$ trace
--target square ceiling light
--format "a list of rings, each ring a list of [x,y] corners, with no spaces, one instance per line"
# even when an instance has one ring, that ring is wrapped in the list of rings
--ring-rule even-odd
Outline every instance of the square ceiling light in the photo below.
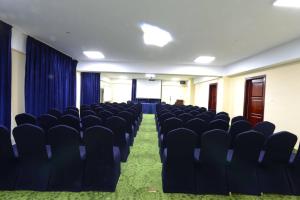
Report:
[[[163,47],[173,40],[173,39],[170,33],[158,27],[149,24],[145,24],[145,23],[140,26],[144,34],[143,36],[144,42],[147,45],[152,45],[160,47]]]

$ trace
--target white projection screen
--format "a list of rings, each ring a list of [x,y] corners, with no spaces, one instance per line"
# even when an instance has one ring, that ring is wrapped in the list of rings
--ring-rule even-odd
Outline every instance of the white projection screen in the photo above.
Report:
[[[161,99],[161,89],[162,81],[160,80],[153,80],[149,81],[149,80],[138,79],[137,82],[136,94],[136,98],[141,99]]]

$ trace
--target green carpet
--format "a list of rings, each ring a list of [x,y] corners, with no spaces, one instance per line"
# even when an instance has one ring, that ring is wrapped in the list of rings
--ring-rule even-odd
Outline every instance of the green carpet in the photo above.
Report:
[[[155,126],[154,117],[153,115],[144,115],[143,121],[134,145],[131,150],[127,163],[123,164],[121,168],[122,173],[115,193],[92,192],[82,192],[78,193],[66,192],[42,192],[22,191],[0,192],[0,200],[33,200],[37,199],[56,200],[94,200],[98,199],[109,200],[169,200],[187,200],[192,199],[213,200],[221,199],[240,200],[275,200],[280,199],[293,200],[300,199],[300,197],[272,195],[266,195],[259,197],[254,196],[236,195],[229,196],[199,195],[169,194],[164,194],[162,191],[161,174],[161,165],[158,152],[157,137]]]

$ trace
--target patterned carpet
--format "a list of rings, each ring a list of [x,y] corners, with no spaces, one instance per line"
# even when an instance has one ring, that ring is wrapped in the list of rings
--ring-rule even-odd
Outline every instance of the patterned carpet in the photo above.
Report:
[[[161,173],[161,165],[158,153],[157,138],[155,127],[154,116],[152,115],[144,115],[143,121],[134,145],[131,150],[127,163],[122,164],[122,173],[115,193],[91,192],[82,192],[78,193],[66,192],[40,192],[24,191],[4,192],[0,192],[0,200],[81,200],[95,200],[99,199],[108,200],[182,200],[216,200],[220,199],[229,200],[277,200],[281,199],[290,200],[300,200],[300,197],[272,195],[265,195],[261,197],[240,195],[224,196],[204,195],[206,196],[196,195],[170,194],[165,194],[162,192]]]

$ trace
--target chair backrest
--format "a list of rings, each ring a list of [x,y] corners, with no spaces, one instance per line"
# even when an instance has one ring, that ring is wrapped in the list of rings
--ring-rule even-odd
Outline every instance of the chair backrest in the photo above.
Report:
[[[182,120],[178,119],[179,118],[171,117],[173,118],[166,119],[162,125],[162,129],[161,130],[162,134],[166,134],[171,131],[176,129],[181,128],[183,127],[183,123]]]
[[[261,161],[265,164],[271,163],[286,164],[288,163],[292,152],[297,141],[297,136],[291,133],[286,131],[282,131],[272,135],[268,138],[264,147],[265,152],[263,161]]]
[[[174,117],[175,117],[175,115],[171,113],[167,112],[169,113],[165,113],[160,116],[158,120],[159,120],[160,125],[164,123],[163,122],[167,119]]]
[[[114,144],[118,146],[121,146],[126,145],[126,140],[125,136],[126,132],[126,121],[122,118],[115,116],[108,118],[106,122],[106,127],[113,131],[114,137]]]
[[[78,131],[80,131],[80,121],[78,117],[71,115],[63,115],[63,116],[59,118],[58,123],[58,124],[62,125],[66,125],[71,127],[77,130]]]
[[[229,125],[229,123],[228,122],[221,119],[217,119],[212,121],[209,123],[209,130],[218,129],[226,131],[228,131]]]
[[[200,119],[208,123],[213,120],[213,118],[205,112],[202,113],[196,116],[196,118]]]
[[[48,141],[51,146],[52,156],[52,157],[56,159],[62,158],[67,159],[74,159],[71,157],[67,157],[63,155],[70,155],[75,156],[80,159],[80,153],[79,149],[80,141],[80,136],[79,132],[75,129],[71,127],[64,125],[59,125],[52,128],[48,131]]]
[[[199,137],[198,139],[201,139],[202,134],[207,131],[208,127],[208,123],[203,120],[196,118],[190,120],[184,124],[184,127],[191,130],[195,132]]]
[[[2,126],[0,126],[0,160],[3,160],[10,159],[14,158],[13,148],[12,147],[10,133],[6,127]]]
[[[184,112],[180,110],[176,110],[172,113],[176,116],[177,116],[184,113]]]
[[[77,110],[69,109],[67,110],[65,110],[63,114],[64,115],[72,115],[78,118],[79,118],[79,112]]]
[[[225,121],[229,124],[230,120],[230,117],[228,115],[222,114],[217,114],[215,118],[215,120],[219,119]]]
[[[40,127],[30,124],[22,124],[22,125],[15,127],[13,130],[14,139],[15,139],[18,151],[19,157],[22,159],[33,159],[31,158],[40,159],[48,159],[47,155],[46,146],[46,139],[44,131]]]
[[[275,126],[273,123],[266,121],[262,122],[257,123],[254,127],[254,131],[255,130],[262,133],[263,134],[267,137],[271,136],[274,132],[276,127]]]
[[[123,111],[117,114],[119,115],[116,115],[124,119],[131,125],[134,123],[134,113],[131,113],[127,111]]]
[[[37,123],[36,117],[30,114],[26,113],[23,113],[16,115],[15,118],[16,123],[18,126],[24,124],[28,124],[26,123],[36,125]]]
[[[49,114],[44,114],[38,117],[38,122],[39,126],[43,128],[44,131],[48,131],[51,128],[57,125],[57,119],[56,117]]]
[[[49,114],[57,118],[58,120],[62,115],[62,114],[59,110],[55,109],[51,109],[48,111],[48,115]]]
[[[235,116],[237,117],[233,117],[231,121],[231,124],[233,124],[238,121],[247,121],[247,119],[243,116]]]
[[[102,162],[107,164],[110,163],[112,164],[114,159],[113,156],[113,132],[109,129],[102,126],[94,126],[89,128],[84,131],[84,142],[86,145],[86,158],[89,159],[102,163]]]
[[[198,114],[202,114],[200,112],[196,110],[193,110],[188,113],[191,114],[193,116],[197,116]]]
[[[229,134],[231,138],[231,145],[233,145],[235,138],[238,134],[248,131],[252,129],[252,124],[251,126],[250,122],[243,120],[239,121],[238,121],[232,124],[229,131]]]
[[[203,107],[201,107],[197,110],[201,113],[203,113],[207,111],[207,109]]]
[[[183,123],[185,123],[190,120],[194,118],[194,116],[192,114],[188,113],[184,113],[179,115],[178,114],[177,118],[181,119]]]
[[[89,115],[93,115],[96,116],[96,113],[94,111],[90,110],[84,110],[80,112],[80,116],[81,118],[85,117]]]
[[[293,165],[300,168],[300,143],[298,149],[298,150],[293,162]]]
[[[193,164],[194,158],[194,151],[196,147],[197,139],[197,135],[191,130],[184,128],[179,128],[172,131],[167,134],[166,142],[167,154],[167,163],[180,163],[184,164],[186,162],[192,162]]]
[[[105,123],[107,119],[113,116],[114,114],[106,110],[102,111],[101,111],[97,113],[97,116],[101,118],[104,122]]]
[[[227,112],[221,111],[223,112],[220,112],[216,114],[217,116],[220,115],[225,115],[229,117],[229,114]]]
[[[77,107],[73,106],[70,106],[65,109],[67,110],[74,110],[78,112],[79,112],[79,109]]]
[[[226,131],[216,129],[204,133],[202,136],[201,141],[201,149],[200,162],[208,164],[217,164],[215,165],[222,164],[226,164],[227,160],[227,153],[229,146],[230,142],[230,138]]]
[[[85,130],[91,127],[96,126],[102,126],[103,124],[103,120],[102,122],[101,118],[98,117],[93,115],[89,115],[82,118],[82,126],[83,130]]]
[[[234,151],[233,156],[231,162],[238,162],[242,160],[245,162],[253,163],[257,163],[261,151],[265,142],[265,137],[263,134],[253,130],[251,130],[246,132],[238,134],[237,136],[234,143],[234,148],[233,146]]]

